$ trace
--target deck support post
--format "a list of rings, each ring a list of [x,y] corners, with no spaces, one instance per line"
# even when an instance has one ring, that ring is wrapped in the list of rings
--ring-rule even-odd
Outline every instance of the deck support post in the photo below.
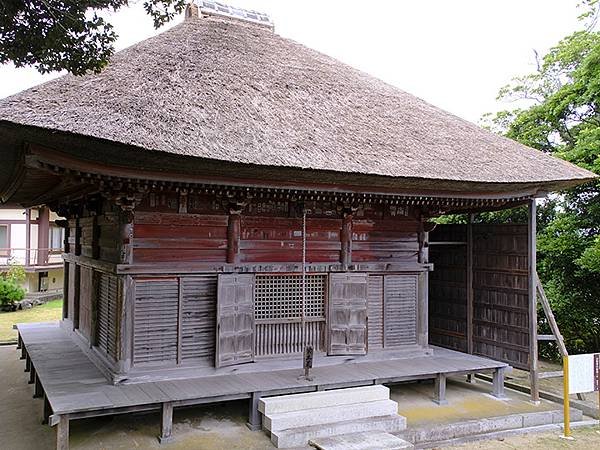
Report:
[[[35,366],[31,365],[29,373],[30,374],[29,377],[28,384],[34,384],[37,377],[36,376]]]
[[[528,259],[529,263],[528,268],[529,326],[529,363],[531,396],[531,400],[535,403],[540,402],[538,384],[539,380],[538,373],[538,347],[537,324],[537,291],[536,287],[537,281],[536,258],[536,220],[537,212],[535,199],[529,200],[528,217]]]
[[[493,388],[492,395],[500,399],[506,398],[504,390],[504,380],[505,368],[497,368],[493,373]]]
[[[261,392],[252,392],[249,402],[249,416],[247,426],[251,431],[260,431],[262,427],[262,420],[261,415],[258,408],[259,401],[261,397]]]
[[[439,405],[445,405],[448,403],[446,399],[446,374],[441,373],[435,378],[434,389],[434,397],[433,401]]]
[[[23,347],[23,343],[22,338],[20,334],[17,329],[18,334],[17,345],[17,350],[22,349]]]
[[[69,419],[68,415],[61,415],[56,426],[56,450],[69,450]]]
[[[31,360],[29,356],[27,355],[25,362],[25,367],[24,372],[30,372],[31,368]]]
[[[20,358],[21,360],[25,360],[27,358],[27,354],[26,349],[24,345],[22,345],[21,348],[21,354]]]
[[[34,389],[34,393],[33,398],[39,398],[43,397],[44,394],[41,382],[36,372],[35,376]]]
[[[42,424],[47,424],[49,423],[49,419],[52,414],[52,411],[50,403],[46,394],[44,392],[43,403],[44,401],[43,410],[43,415]]]
[[[167,443],[173,440],[172,434],[173,412],[173,402],[165,402],[162,404],[161,419],[161,433],[158,439],[161,444]]]

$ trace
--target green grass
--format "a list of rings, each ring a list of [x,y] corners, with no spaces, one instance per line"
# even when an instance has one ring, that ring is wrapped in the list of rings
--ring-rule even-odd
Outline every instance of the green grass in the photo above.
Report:
[[[13,325],[17,323],[40,322],[44,322],[60,320],[62,313],[62,299],[57,299],[42,305],[34,307],[30,309],[11,312],[0,312],[0,342],[16,342],[17,336],[16,330],[13,330]]]

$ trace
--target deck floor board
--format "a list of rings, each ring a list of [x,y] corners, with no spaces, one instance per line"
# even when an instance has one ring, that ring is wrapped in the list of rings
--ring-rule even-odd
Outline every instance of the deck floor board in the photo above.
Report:
[[[257,391],[267,396],[269,392],[320,389],[347,384],[369,384],[381,380],[390,381],[434,377],[439,373],[460,373],[495,370],[508,364],[481,357],[439,348],[434,349],[433,355],[397,358],[382,354],[381,359],[372,356],[362,359],[354,357],[333,359],[322,357],[311,371],[312,380],[303,379],[301,368],[292,368],[290,364],[298,365],[298,361],[292,362],[258,362],[233,368],[205,369],[196,377],[191,378],[111,384],[77,344],[57,323],[19,324],[18,331],[55,415],[97,412],[129,408],[157,406],[166,401],[178,402],[211,401],[235,396],[242,397]]]

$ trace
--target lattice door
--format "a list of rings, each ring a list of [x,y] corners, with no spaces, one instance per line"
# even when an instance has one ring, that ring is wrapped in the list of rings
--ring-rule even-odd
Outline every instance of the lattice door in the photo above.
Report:
[[[317,351],[324,351],[324,339],[325,309],[327,285],[327,276],[322,274],[307,274],[305,278],[304,303],[303,309],[303,295],[302,276],[298,274],[285,275],[278,274],[274,275],[256,275],[254,295],[254,311],[256,323],[255,352],[256,356],[279,355],[301,353],[306,345],[311,345]]]

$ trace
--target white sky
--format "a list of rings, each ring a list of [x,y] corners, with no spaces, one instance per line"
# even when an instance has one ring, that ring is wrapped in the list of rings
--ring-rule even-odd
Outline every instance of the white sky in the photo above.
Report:
[[[273,18],[277,33],[295,40],[356,67],[468,120],[477,122],[483,113],[506,108],[495,100],[498,89],[513,77],[534,70],[534,49],[542,53],[580,26],[576,19],[579,11],[576,7],[577,0],[430,0],[426,1],[404,0],[344,0],[220,0],[240,7],[266,12]],[[140,1],[136,0],[132,6],[109,16],[120,36],[116,49],[131,45],[163,30],[155,31],[150,17],[144,14]],[[40,83],[57,75],[43,76],[30,68],[16,69],[10,65],[0,66],[0,99]]]

